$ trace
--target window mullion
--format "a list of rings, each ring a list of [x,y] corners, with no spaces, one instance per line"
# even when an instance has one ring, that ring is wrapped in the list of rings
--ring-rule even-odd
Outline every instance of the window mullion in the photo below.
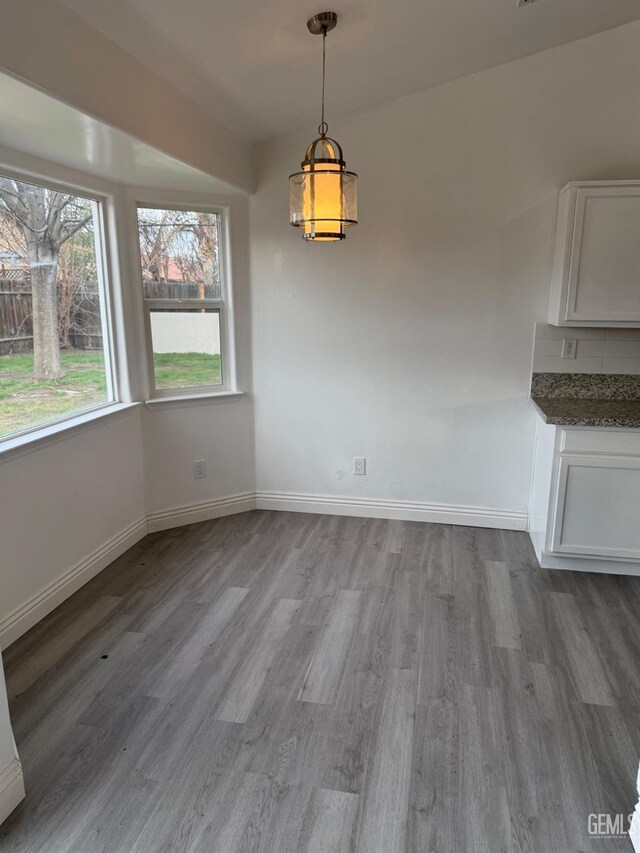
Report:
[[[170,299],[144,298],[145,305],[151,309],[170,309],[192,309],[205,308],[209,310],[221,310],[223,306],[222,300],[204,299]]]

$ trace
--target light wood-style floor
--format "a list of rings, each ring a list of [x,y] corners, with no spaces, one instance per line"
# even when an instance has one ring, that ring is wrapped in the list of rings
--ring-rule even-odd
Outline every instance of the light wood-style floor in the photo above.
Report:
[[[632,812],[640,744],[640,579],[539,570],[526,534],[447,526],[284,513],[255,512],[148,536],[5,652],[15,734],[26,774],[27,799],[0,830],[0,850],[58,853],[260,852],[455,853],[630,851],[629,841],[589,838],[588,814]]]

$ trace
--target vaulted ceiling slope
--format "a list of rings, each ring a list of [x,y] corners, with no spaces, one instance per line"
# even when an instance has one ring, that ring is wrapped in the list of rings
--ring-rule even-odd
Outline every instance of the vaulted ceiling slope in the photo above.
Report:
[[[316,121],[319,81],[320,42],[308,34],[304,25],[308,16],[324,9],[320,0],[113,0],[64,0],[65,4],[233,130],[253,140],[265,139]],[[327,43],[330,56],[327,97],[329,117],[345,114],[639,19],[640,0],[538,0],[521,8],[515,0],[329,0],[328,5],[339,14],[340,24]]]

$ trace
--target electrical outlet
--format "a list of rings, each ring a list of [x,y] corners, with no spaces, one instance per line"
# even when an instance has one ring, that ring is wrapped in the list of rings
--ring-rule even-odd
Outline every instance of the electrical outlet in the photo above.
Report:
[[[563,339],[562,346],[562,359],[576,359],[577,343],[577,339]]]
[[[353,474],[357,476],[362,476],[366,475],[366,457],[353,457]]]
[[[194,460],[193,467],[194,465],[194,479],[206,478],[206,460]]]

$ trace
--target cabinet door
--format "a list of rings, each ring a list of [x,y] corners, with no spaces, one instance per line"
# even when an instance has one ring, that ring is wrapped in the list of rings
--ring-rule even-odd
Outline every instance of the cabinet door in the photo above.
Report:
[[[640,457],[570,454],[562,454],[560,458],[556,491],[551,542],[551,552],[559,554],[587,555],[640,560]]]
[[[552,312],[558,310],[558,316],[551,321],[560,324],[617,325],[640,326],[640,185],[572,188],[569,192],[571,197],[560,209],[560,215],[568,219],[563,223],[559,222],[556,270],[554,286],[558,299],[552,298]]]

